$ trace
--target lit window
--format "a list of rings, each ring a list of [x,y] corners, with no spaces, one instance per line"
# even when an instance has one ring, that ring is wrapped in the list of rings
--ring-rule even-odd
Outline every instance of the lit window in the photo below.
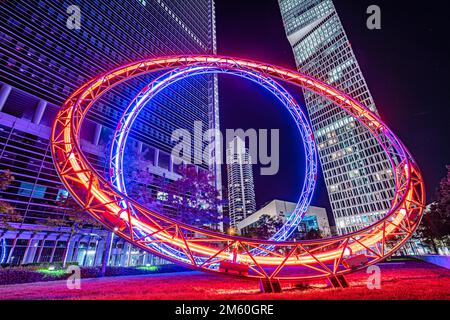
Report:
[[[162,192],[160,190],[157,194],[157,199],[161,201],[167,201],[168,197],[168,194],[166,192]]]

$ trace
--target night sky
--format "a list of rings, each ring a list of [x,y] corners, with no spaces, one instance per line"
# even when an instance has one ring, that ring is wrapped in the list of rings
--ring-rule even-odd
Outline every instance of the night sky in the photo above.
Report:
[[[434,198],[437,185],[446,172],[445,165],[450,164],[448,112],[450,105],[450,71],[448,35],[449,30],[447,11],[432,3],[425,6],[414,6],[410,1],[362,0],[334,0],[335,4],[382,118],[401,139],[411,151],[423,172],[427,188],[428,202]],[[230,76],[220,76],[219,88],[222,128],[280,128],[280,172],[275,176],[260,176],[258,168],[254,171],[256,195],[258,207],[273,199],[296,201],[299,195],[303,179],[303,150],[298,133],[288,115],[278,101],[263,89],[245,80]],[[295,69],[293,54],[285,35],[277,0],[216,0],[218,53],[258,60]],[[366,8],[373,4],[380,5],[382,13],[382,30],[368,30],[366,26]],[[326,206],[330,211],[324,182],[321,177],[313,201],[313,205]],[[288,87],[291,93],[304,105],[300,89]]]

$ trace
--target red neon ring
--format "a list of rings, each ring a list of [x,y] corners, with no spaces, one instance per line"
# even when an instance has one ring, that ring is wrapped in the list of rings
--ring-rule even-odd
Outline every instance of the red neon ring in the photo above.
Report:
[[[378,262],[391,254],[406,242],[417,227],[422,216],[425,202],[424,185],[420,171],[409,152],[381,120],[369,110],[351,98],[328,85],[312,78],[290,70],[247,60],[213,56],[182,56],[153,59],[134,63],[114,70],[96,78],[79,88],[64,104],[57,116],[52,129],[52,153],[58,174],[73,197],[93,216],[128,241],[139,247],[180,264],[205,271],[217,271],[215,267],[220,261],[228,260],[230,247],[240,248],[239,262],[249,265],[249,277],[279,279],[307,279],[347,273],[353,270],[344,263],[346,251],[350,251],[354,254],[363,253],[369,258],[365,266]],[[340,237],[314,241],[282,242],[248,239],[220,234],[179,223],[141,206],[135,201],[118,192],[88,163],[79,146],[79,132],[87,111],[102,94],[116,85],[130,78],[151,72],[199,63],[223,67],[242,68],[300,86],[322,96],[338,105],[367,128],[380,143],[390,159],[394,169],[396,192],[391,208],[386,217],[360,231]],[[182,250],[190,261],[168,257],[149,248],[147,239],[134,237],[133,228],[139,228],[158,240]],[[118,203],[125,200],[129,202],[142,214],[139,219],[132,217],[129,211],[122,209]],[[268,245],[275,247],[265,256],[252,256],[250,252],[252,248],[264,249]],[[209,257],[206,263],[197,264],[195,256]],[[191,233],[201,234],[203,238],[189,237]]]

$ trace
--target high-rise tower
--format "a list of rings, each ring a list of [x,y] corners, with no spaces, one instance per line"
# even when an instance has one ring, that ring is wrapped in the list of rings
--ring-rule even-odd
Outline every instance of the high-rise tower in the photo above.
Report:
[[[394,183],[390,164],[381,147],[371,135],[369,131],[332,103],[304,89],[304,95],[309,116],[312,123],[322,168],[338,233],[343,234],[357,230],[380,218],[387,213],[394,195]],[[300,71],[323,81],[343,91],[373,111],[377,112],[374,102],[336,10],[331,0],[278,0],[288,40],[292,46],[297,66]]]
[[[238,137],[237,137],[230,141],[227,147],[226,153],[228,185],[229,212],[230,224],[231,227],[236,227],[237,223],[241,221],[256,211],[256,207],[254,186],[252,166],[252,160],[248,150],[245,146],[245,142]]]

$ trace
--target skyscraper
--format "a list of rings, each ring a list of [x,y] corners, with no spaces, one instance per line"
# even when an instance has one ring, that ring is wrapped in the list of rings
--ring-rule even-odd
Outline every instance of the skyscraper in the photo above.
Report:
[[[252,166],[252,160],[248,150],[245,146],[245,142],[237,136],[231,141],[230,141],[226,151],[226,157],[228,184],[229,213],[230,225],[232,227],[236,227],[237,223],[241,221],[251,214],[256,211],[256,206],[254,186]]]
[[[50,130],[57,110],[74,90],[94,76],[123,64],[156,56],[195,53],[216,53],[214,0],[163,0],[59,1],[43,0],[33,1],[19,0],[2,2],[0,13],[0,136],[0,170],[10,170],[16,179],[8,189],[0,192],[0,197],[13,206],[20,219],[14,223],[16,231],[0,228],[0,238],[5,238],[9,264],[60,261],[67,247],[70,259],[84,265],[96,265],[101,258],[100,249],[105,246],[104,230],[86,231],[70,240],[65,228],[48,228],[48,218],[63,219],[66,211],[58,207],[58,201],[68,194],[61,184],[53,165],[49,145]],[[177,179],[177,168],[171,155],[173,144],[171,137],[173,130],[181,128],[193,131],[193,122],[198,121],[211,128],[218,128],[217,78],[211,75],[203,75],[180,81],[157,96],[139,116],[130,135],[129,150],[140,160],[149,181]],[[81,136],[83,151],[97,170],[107,176],[107,158],[111,136],[125,107],[144,86],[157,75],[154,74],[130,80],[99,99],[88,114]],[[113,264],[123,264],[126,259],[133,264],[143,264],[148,257],[116,237],[112,255]],[[80,29],[68,28],[67,21],[72,13],[68,8],[77,3],[80,10]],[[199,166],[200,170],[215,170],[220,179],[220,171],[205,163]]]
[[[338,233],[342,234],[358,230],[385,215],[394,196],[394,182],[390,164],[381,147],[371,135],[369,131],[336,106],[317,95],[304,90],[304,95],[309,116],[312,123],[322,168]],[[336,10],[331,0],[278,0],[288,40],[292,46],[297,66],[300,71],[323,81],[343,91],[373,111],[377,112],[374,102]]]

